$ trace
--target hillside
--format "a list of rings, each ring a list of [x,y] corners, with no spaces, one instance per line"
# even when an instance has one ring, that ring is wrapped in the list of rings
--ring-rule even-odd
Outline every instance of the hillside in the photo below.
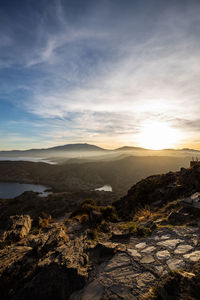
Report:
[[[35,193],[28,192],[14,199],[0,199],[0,257],[1,261],[0,270],[0,291],[2,300],[50,299],[65,300],[91,300],[95,299],[112,300],[130,299],[147,300],[175,300],[186,299],[195,300],[199,299],[200,287],[199,281],[200,265],[200,166],[192,168],[149,177],[133,185],[127,195],[117,200],[114,194],[95,192],[73,192],[52,194],[45,198],[41,198]]]
[[[152,174],[157,174],[169,171],[176,171],[180,169],[180,167],[187,167],[189,164],[189,158],[163,157],[151,157],[147,156],[143,157],[129,156],[127,157],[113,160],[82,163],[73,163],[53,165],[43,163],[25,162],[15,161],[17,162],[4,161],[0,161],[0,181],[9,181],[29,183],[38,183],[49,186],[56,190],[60,191],[89,190],[103,186],[105,184],[109,184],[113,187],[113,191],[121,195],[125,194],[128,189],[135,183],[143,178]]]

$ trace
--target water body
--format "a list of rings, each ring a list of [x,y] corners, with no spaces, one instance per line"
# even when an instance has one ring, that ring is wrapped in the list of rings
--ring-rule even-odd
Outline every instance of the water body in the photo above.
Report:
[[[27,191],[31,191],[40,193],[40,196],[46,196],[50,193],[44,191],[48,189],[48,187],[42,185],[30,184],[25,184],[9,182],[0,182],[0,198],[4,198],[7,199],[16,197],[20,195],[24,192]]]
[[[36,157],[0,157],[0,161],[23,161],[38,162],[42,162],[50,164],[58,164],[55,162],[53,162],[49,160]]]
[[[97,191],[101,191],[112,192],[112,186],[110,185],[105,185],[99,188],[94,189]]]

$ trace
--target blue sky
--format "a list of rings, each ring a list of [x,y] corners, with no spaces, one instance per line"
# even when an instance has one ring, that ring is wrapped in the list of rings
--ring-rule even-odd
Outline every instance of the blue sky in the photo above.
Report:
[[[68,143],[87,142],[110,148],[123,145],[138,145],[138,137],[143,127],[152,122],[165,123],[182,134],[178,146],[190,146],[200,149],[200,122],[199,115],[200,103],[199,99],[200,93],[200,36],[200,2],[191,0],[170,1],[154,0],[113,0],[89,1],[47,0],[40,1],[26,0],[1,0],[0,13],[0,143],[0,149],[22,149],[54,146]]]

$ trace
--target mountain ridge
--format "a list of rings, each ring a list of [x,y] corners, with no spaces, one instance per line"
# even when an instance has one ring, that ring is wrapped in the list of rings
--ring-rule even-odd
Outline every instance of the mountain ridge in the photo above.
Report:
[[[199,154],[200,150],[196,149],[185,148],[179,149],[173,149],[173,148],[158,150],[148,149],[140,147],[134,146],[124,146],[117,148],[113,149],[109,149],[103,148],[93,144],[83,143],[75,143],[73,144],[65,144],[63,145],[46,148],[35,148],[23,150],[15,150],[17,149],[9,150],[2,150],[0,151],[0,155],[3,154],[12,154],[10,153],[18,154],[22,153],[39,152],[63,151],[101,151],[105,152],[124,151],[141,151],[139,150],[146,151],[178,151],[195,152]]]

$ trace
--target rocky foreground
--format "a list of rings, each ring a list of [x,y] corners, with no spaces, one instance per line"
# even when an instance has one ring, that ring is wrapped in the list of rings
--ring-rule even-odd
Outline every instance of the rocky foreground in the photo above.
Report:
[[[32,193],[27,193],[14,200],[0,200],[1,215],[0,224],[0,291],[1,299],[23,300],[28,299],[68,299],[72,300],[151,299],[175,300],[182,299],[199,299],[200,291],[200,176],[200,167],[195,167],[191,169],[183,169],[179,172],[149,177],[133,186],[125,197],[117,201],[108,199],[103,201],[97,194],[93,194],[93,199],[89,198],[89,194],[80,195],[76,193],[77,201],[70,201],[69,194],[56,194],[48,201]]]

